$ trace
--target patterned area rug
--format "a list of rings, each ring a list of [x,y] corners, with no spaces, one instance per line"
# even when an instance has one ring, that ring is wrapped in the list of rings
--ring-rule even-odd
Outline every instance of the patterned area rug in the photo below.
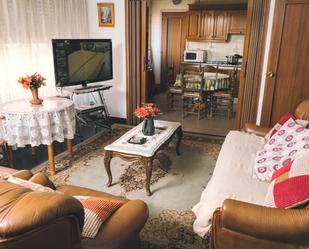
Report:
[[[74,147],[74,156],[72,161],[67,160],[65,153],[56,157],[56,176],[49,177],[58,185],[70,184],[87,187],[116,195],[121,195],[129,199],[140,199],[146,202],[150,211],[150,217],[141,233],[142,248],[147,249],[202,249],[207,248],[209,237],[201,238],[193,232],[193,224],[195,217],[191,209],[199,200],[201,194],[211,176],[218,155],[223,141],[222,139],[212,139],[185,134],[182,140],[181,149],[181,156],[177,156],[175,152],[175,141],[171,142],[169,147],[156,155],[154,162],[154,168],[151,180],[151,188],[153,195],[149,198],[145,193],[145,168],[138,162],[125,162],[117,158],[113,159],[111,166],[114,182],[111,188],[106,187],[107,179],[103,164],[104,160],[104,147],[126,132],[130,128],[123,126],[116,126],[112,133],[101,133]],[[37,167],[34,171],[42,171],[48,174],[48,168],[46,163]]]

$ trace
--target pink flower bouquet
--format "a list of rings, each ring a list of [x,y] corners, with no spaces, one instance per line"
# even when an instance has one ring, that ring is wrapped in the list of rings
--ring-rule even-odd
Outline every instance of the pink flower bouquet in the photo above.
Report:
[[[160,109],[156,107],[153,103],[143,103],[141,107],[136,108],[134,115],[139,118],[154,117],[158,114],[160,113]]]

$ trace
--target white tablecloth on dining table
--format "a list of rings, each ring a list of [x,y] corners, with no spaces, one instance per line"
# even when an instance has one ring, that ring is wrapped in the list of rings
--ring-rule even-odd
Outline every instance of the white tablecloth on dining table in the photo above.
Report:
[[[42,144],[47,145],[51,145],[53,141],[63,142],[65,138],[68,139],[73,139],[75,132],[75,110],[73,101],[69,99],[56,97],[45,98],[41,105],[32,105],[27,99],[11,101],[0,105],[0,115],[5,115],[5,120],[0,121],[0,138],[2,138],[11,146],[24,147],[25,145],[38,146]]]

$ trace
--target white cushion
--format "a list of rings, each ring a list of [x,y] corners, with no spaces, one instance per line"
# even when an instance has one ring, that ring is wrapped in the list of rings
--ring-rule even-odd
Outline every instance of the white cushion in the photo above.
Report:
[[[263,204],[267,191],[269,183],[262,182],[252,177],[255,157],[257,151],[263,148],[266,141],[263,137],[259,137],[255,135],[237,131],[230,131],[226,138],[219,155],[213,175],[207,186],[203,192],[199,203],[193,207],[193,211],[197,218],[194,223],[193,226],[195,232],[202,237],[207,233],[211,225],[211,221],[212,215],[216,208],[221,207],[224,200],[228,198],[261,205]]]

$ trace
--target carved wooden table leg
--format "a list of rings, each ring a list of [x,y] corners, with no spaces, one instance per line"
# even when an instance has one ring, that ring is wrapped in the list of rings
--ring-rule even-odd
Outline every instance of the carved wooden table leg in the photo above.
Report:
[[[48,156],[49,164],[50,174],[51,176],[55,175],[55,168],[54,155],[54,151],[52,143],[51,145],[48,145]]]
[[[73,146],[72,139],[66,139],[67,144],[68,158],[71,159],[72,159],[73,155]]]
[[[181,141],[183,134],[183,133],[181,125],[177,130],[176,132],[177,138],[176,151],[177,155],[180,155],[180,147]]]
[[[152,172],[153,164],[153,157],[143,157],[142,160],[145,167],[146,173],[146,192],[148,196],[151,196],[152,194],[150,190],[150,184]]]
[[[112,156],[112,152],[110,151],[105,151],[104,162],[105,167],[108,177],[108,181],[107,185],[109,188],[112,184],[112,175],[110,167],[110,164]]]

